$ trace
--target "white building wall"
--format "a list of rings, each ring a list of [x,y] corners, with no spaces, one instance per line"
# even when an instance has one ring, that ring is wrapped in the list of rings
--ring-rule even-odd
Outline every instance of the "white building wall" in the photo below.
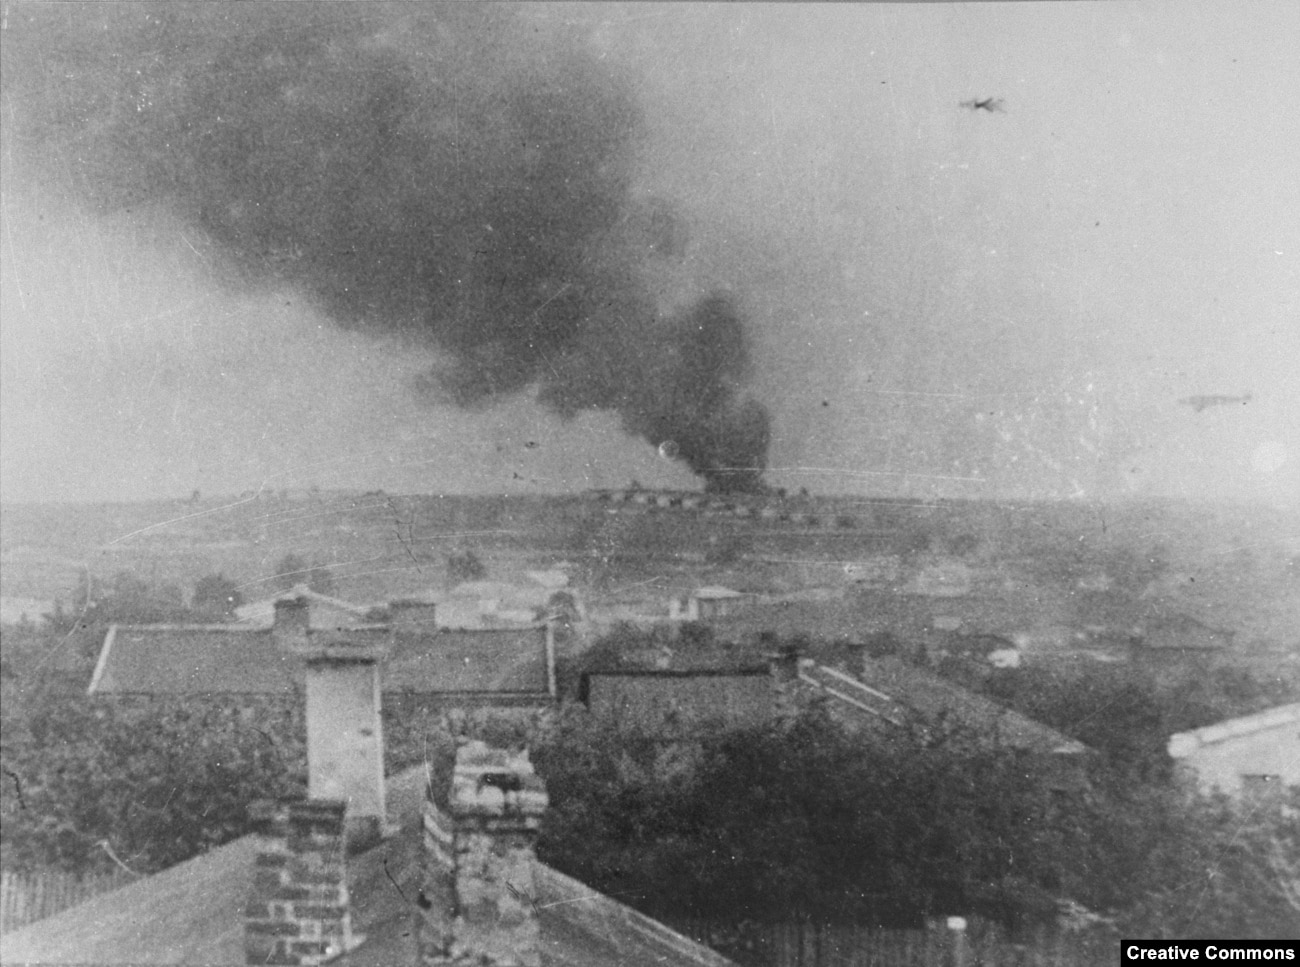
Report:
[[[1217,790],[1233,795],[1240,794],[1253,776],[1276,776],[1280,787],[1300,784],[1300,721],[1292,719],[1244,734],[1224,737],[1214,741],[1204,741],[1194,732],[1175,735],[1169,742],[1169,753],[1195,774],[1202,790],[1208,793]]]
[[[306,687],[306,717],[308,732],[308,784],[310,798],[340,799],[348,801],[348,817],[374,817],[384,821],[383,747],[379,710],[381,706],[377,663],[311,662],[309,666]]]

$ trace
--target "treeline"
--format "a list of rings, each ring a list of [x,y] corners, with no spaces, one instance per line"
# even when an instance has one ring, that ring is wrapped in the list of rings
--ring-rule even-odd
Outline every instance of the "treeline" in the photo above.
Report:
[[[59,870],[83,874],[125,869],[135,873],[154,873],[247,832],[247,807],[254,799],[287,795],[306,788],[305,732],[299,711],[273,703],[243,712],[217,697],[155,700],[138,707],[62,693],[17,697],[7,686],[3,714],[3,784],[0,794],[0,839],[5,870]]]
[[[1295,683],[1278,676],[1258,677],[1243,669],[1188,670],[1181,675],[1160,678],[1146,670],[1128,665],[1091,664],[1067,668],[1035,666],[998,670],[970,678],[953,671],[955,678],[1006,706],[1078,739],[1102,755],[1109,766],[1124,773],[1131,781],[1162,784],[1172,779],[1172,761],[1165,750],[1170,735],[1300,700]]]
[[[1300,826],[1283,811],[1241,812],[1225,802],[1192,799],[1173,787],[1134,783],[1098,760],[1086,786],[1066,796],[1025,758],[1003,749],[972,754],[968,742],[922,746],[906,742],[865,746],[851,739],[815,708],[785,725],[666,743],[651,735],[611,729],[576,711],[565,714],[533,751],[552,800],[539,849],[543,859],[595,887],[665,919],[768,922],[799,920],[913,927],[930,914],[977,914],[1016,930],[1056,917],[1060,898],[1109,914],[1128,936],[1294,936],[1300,923]],[[1292,790],[1291,806],[1300,809],[1300,790]]]
[[[59,634],[81,627],[89,627],[113,623],[140,624],[230,621],[246,600],[243,585],[219,572],[207,574],[196,581],[188,596],[180,585],[170,582],[148,582],[130,570],[121,570],[107,578],[94,577],[89,571],[82,571],[68,600],[56,600],[53,611],[43,617],[46,625]],[[315,592],[328,595],[335,592],[334,576],[327,566],[315,564],[291,552],[277,562],[272,573],[255,585],[270,592],[289,590],[298,585],[305,585]]]
[[[1296,699],[1288,684],[1232,669],[1167,681],[1135,669],[1096,665],[1061,670],[1033,667],[964,674],[960,666],[945,670],[970,686],[1087,744],[1092,750],[1073,784],[1035,760],[954,731],[936,742],[902,734],[894,741],[850,739],[816,706],[787,725],[672,740],[599,723],[570,710],[542,740],[535,754],[552,794],[552,811],[541,842],[545,859],[581,879],[671,921],[799,920],[913,927],[926,916],[976,913],[1014,929],[1053,918],[1064,898],[1114,918],[1130,935],[1192,936],[1209,929],[1221,936],[1294,936],[1300,917],[1300,791],[1291,790],[1290,809],[1243,810],[1226,801],[1198,799],[1176,783],[1166,745],[1169,735]],[[753,648],[714,640],[705,629],[687,626],[699,639],[684,645],[650,631],[621,627],[561,665],[562,694],[571,694],[582,671],[637,667],[667,645],[737,663],[792,646],[830,665],[852,660],[851,651],[826,643],[765,635]]]

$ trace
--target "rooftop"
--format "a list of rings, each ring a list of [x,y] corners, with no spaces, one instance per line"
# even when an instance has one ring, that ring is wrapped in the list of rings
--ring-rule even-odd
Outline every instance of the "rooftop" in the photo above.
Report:
[[[243,965],[243,910],[262,838],[250,835],[4,936],[0,950],[5,963],[100,964]],[[670,967],[674,965],[728,966],[726,959],[539,863],[537,885],[542,963],[556,967]],[[420,809],[427,776],[422,766],[388,779],[389,817],[402,831],[347,863],[354,928],[366,941],[332,962],[343,967],[386,967],[417,962],[412,926],[422,852]]]
[[[291,598],[305,598],[311,603],[312,627],[317,628],[333,627],[341,623],[350,625],[363,623],[371,608],[313,591],[305,585],[299,584],[292,589],[258,601],[245,604],[236,609],[235,613],[240,622],[269,627],[273,621],[276,601]]]
[[[697,588],[691,592],[691,597],[702,600],[721,600],[747,597],[745,593],[721,586],[706,586]]]
[[[1072,738],[904,660],[892,656],[876,659],[864,659],[861,680],[867,691],[877,697],[864,699],[864,703],[878,708],[878,717],[892,721],[904,708],[930,726],[942,725],[968,730],[976,736],[989,738],[1001,745],[1039,754],[1082,754],[1088,748]],[[861,698],[858,692],[849,689],[854,698]]]
[[[237,625],[180,625],[112,626],[106,634],[89,690],[91,694],[150,694],[233,693],[293,695],[302,691],[305,679],[304,660],[277,646],[272,629]],[[382,688],[387,692],[548,691],[548,662],[544,625],[527,625],[508,628],[457,630],[442,629],[428,633],[392,634],[388,626],[362,625],[333,632],[350,639],[391,639],[391,647],[381,667]]]
[[[1300,702],[1277,707],[1250,715],[1231,719],[1193,730],[1174,734],[1169,740],[1168,751],[1172,758],[1182,758],[1205,746],[1218,744],[1236,738],[1281,728],[1300,723]]]

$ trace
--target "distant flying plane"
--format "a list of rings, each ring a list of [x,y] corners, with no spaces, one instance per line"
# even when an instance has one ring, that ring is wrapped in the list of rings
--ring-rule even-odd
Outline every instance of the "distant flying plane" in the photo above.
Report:
[[[966,101],[960,102],[959,106],[973,111],[982,109],[990,113],[1005,113],[1003,99],[990,97],[978,100],[972,99]]]
[[[1192,407],[1195,412],[1199,413],[1209,407],[1236,404],[1245,404],[1251,401],[1253,394],[1247,393],[1239,396],[1223,395],[1197,395],[1179,399],[1179,403]]]

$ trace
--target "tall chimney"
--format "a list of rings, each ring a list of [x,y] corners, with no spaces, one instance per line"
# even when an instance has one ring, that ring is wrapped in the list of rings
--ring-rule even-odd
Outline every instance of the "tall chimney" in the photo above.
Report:
[[[313,799],[343,800],[347,805],[347,840],[349,848],[356,851],[378,840],[386,830],[386,800],[384,780],[379,665],[388,652],[387,630],[369,629],[329,631],[305,629],[281,640],[288,650],[304,660],[306,667],[305,709],[308,767],[308,796]],[[277,601],[277,616],[292,616],[294,629],[300,627],[294,601],[284,608]]]
[[[417,927],[421,967],[440,965],[489,965],[493,967],[539,967],[541,960],[533,875],[535,839],[548,799],[542,780],[535,774],[526,752],[512,753],[474,741],[458,749],[450,791],[443,805],[430,787],[424,807],[425,865]]]

